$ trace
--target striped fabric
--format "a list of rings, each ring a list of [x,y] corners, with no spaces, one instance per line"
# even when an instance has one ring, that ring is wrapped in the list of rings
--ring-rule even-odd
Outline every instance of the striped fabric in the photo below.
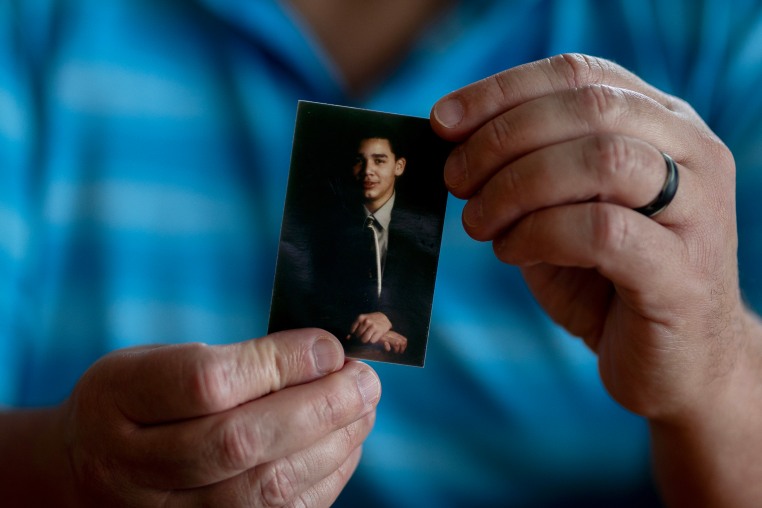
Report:
[[[740,255],[745,294],[753,304],[762,305],[762,273],[754,256],[762,247],[762,221],[756,220],[755,198],[762,190],[762,87],[762,19],[758,2],[625,0],[485,0],[461,2],[422,37],[398,70],[362,101],[348,97],[333,68],[294,15],[272,0],[7,0],[0,3],[0,405],[23,406],[57,403],[66,397],[80,375],[98,357],[115,348],[154,342],[231,342],[263,335],[266,324],[297,99],[354,105],[423,116],[441,94],[507,67],[564,51],[582,51],[616,59],[656,85],[689,100],[735,151],[739,168]],[[594,356],[546,319],[526,290],[517,271],[494,260],[489,246],[470,241],[460,228],[461,202],[451,199],[447,215],[426,369],[377,365],[385,389],[375,429],[365,448],[363,464],[338,504],[349,506],[573,506],[611,506],[618,497],[636,504],[650,494],[646,425],[611,402],[600,383]]]

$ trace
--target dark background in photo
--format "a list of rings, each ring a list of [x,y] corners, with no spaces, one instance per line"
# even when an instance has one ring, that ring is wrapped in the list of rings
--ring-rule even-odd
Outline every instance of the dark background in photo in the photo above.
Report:
[[[452,145],[438,138],[431,129],[428,119],[308,102],[299,102],[270,316],[270,332],[291,328],[314,327],[325,328],[341,340],[349,357],[421,366],[424,362],[438,258],[447,194],[443,181],[442,170]],[[397,156],[406,158],[405,172],[395,182],[396,195],[392,222],[401,233],[393,236],[391,231],[382,293],[383,311],[387,311],[394,330],[408,338],[408,347],[404,354],[387,352],[378,346],[362,344],[357,338],[347,339],[347,319],[359,309],[358,299],[352,290],[353,278],[343,272],[353,263],[352,241],[348,233],[347,218],[362,210],[357,187],[352,176],[358,141],[369,133],[382,136],[390,132],[394,137]]]

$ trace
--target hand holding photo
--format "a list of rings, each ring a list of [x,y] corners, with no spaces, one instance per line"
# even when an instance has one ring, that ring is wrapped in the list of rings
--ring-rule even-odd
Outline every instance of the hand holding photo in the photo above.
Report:
[[[451,146],[433,134],[428,119],[301,101],[298,107],[288,187],[283,218],[270,317],[270,332],[293,328],[318,327],[326,329],[341,339],[348,357],[420,366],[424,364],[447,195],[441,171]]]

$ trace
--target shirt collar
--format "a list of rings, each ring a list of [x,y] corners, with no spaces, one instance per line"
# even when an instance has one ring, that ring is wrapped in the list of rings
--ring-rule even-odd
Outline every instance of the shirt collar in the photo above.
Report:
[[[396,191],[385,204],[374,213],[370,213],[364,205],[363,208],[366,217],[372,215],[374,218],[384,230],[388,230],[391,219],[391,216],[395,201],[396,195]]]
[[[236,26],[249,38],[257,42],[259,47],[265,51],[269,61],[274,61],[272,67],[285,69],[299,79],[300,84],[306,87],[309,93],[316,94],[323,101],[341,102],[345,100],[345,85],[342,77],[316,39],[308,24],[287,3],[274,0],[196,0],[201,4],[231,25]]]

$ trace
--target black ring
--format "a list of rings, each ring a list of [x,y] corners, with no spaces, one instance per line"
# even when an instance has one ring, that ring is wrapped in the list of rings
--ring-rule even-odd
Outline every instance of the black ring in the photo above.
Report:
[[[663,187],[655,199],[648,204],[642,207],[636,208],[634,210],[648,217],[653,217],[664,210],[672,201],[676,194],[679,182],[679,175],[675,161],[663,151],[662,155],[666,163],[667,169],[667,175]]]

